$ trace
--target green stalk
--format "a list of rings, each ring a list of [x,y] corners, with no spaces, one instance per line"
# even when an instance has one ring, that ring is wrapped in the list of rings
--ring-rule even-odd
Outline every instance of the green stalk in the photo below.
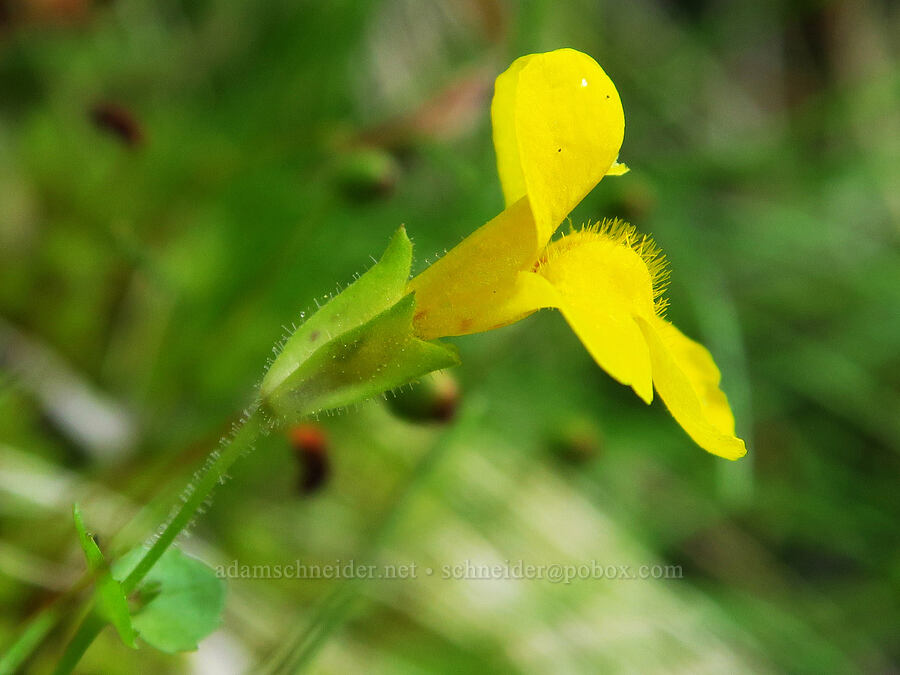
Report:
[[[20,667],[40,646],[51,632],[62,620],[64,616],[64,608],[68,608],[83,589],[93,583],[94,575],[86,572],[77,583],[64,593],[56,598],[30,618],[14,643],[7,648],[0,658],[0,675],[9,675],[20,671]]]
[[[79,626],[76,632],[69,642],[54,672],[55,675],[67,675],[72,672],[84,654],[107,623],[96,612],[91,609]]]
[[[44,610],[32,619],[17,640],[0,659],[0,675],[9,675],[19,671],[21,665],[32,653],[56,624],[60,617],[59,607],[53,606]]]
[[[196,514],[219,484],[223,483],[230,468],[238,458],[251,449],[263,428],[263,422],[260,414],[256,408],[245,419],[242,425],[226,445],[209,456],[204,467],[196,478],[186,488],[181,505],[150,548],[122,583],[122,588],[126,595],[132,592],[173,542],[180,532],[190,525]]]
[[[253,408],[245,417],[233,436],[221,447],[210,454],[204,465],[182,493],[182,502],[157,538],[121,585],[126,596],[133,591],[183,530],[188,527],[218,485],[223,483],[231,466],[246,452],[250,450],[260,434],[265,432],[265,424],[257,408]],[[71,673],[84,653],[106,624],[93,610],[87,615],[70,641],[55,672],[59,675]]]

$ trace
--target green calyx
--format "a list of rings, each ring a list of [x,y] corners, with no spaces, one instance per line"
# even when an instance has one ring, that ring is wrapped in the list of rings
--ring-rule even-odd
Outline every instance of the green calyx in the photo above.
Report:
[[[445,344],[420,340],[413,333],[414,295],[406,293],[412,258],[412,245],[403,227],[394,234],[381,259],[361,277],[322,307],[292,334],[264,377],[260,391],[263,406],[278,423],[292,423],[319,411],[344,407],[413,381],[432,371],[458,365],[459,359],[455,349]]]

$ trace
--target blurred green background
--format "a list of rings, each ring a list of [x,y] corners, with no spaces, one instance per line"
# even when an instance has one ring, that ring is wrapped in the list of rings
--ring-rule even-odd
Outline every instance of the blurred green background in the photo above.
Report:
[[[0,22],[0,646],[11,643],[26,620],[79,577],[83,565],[69,511],[77,499],[107,553],[120,553],[154,530],[194,469],[246,404],[282,329],[378,257],[396,226],[405,223],[415,243],[418,270],[503,208],[490,137],[489,101],[493,79],[518,55],[570,45],[594,56],[617,84],[626,113],[625,177],[604,180],[573,214],[573,221],[620,215],[654,236],[672,264],[669,317],[714,353],[750,455],[733,464],[695,448],[658,402],[649,408],[598,368],[558,314],[546,311],[499,331],[454,340],[462,354],[458,417],[447,425],[398,419],[380,400],[319,421],[327,437],[330,477],[311,495],[300,489],[304,469],[286,435],[271,435],[240,463],[183,546],[210,563],[277,564],[355,559],[374,534],[377,559],[434,568],[468,561],[681,565],[684,578],[667,580],[497,581],[426,578],[366,582],[230,580],[224,626],[187,657],[128,650],[107,630],[85,656],[81,673],[240,672],[306,643],[333,598],[351,598],[316,645],[315,672],[896,672],[900,658],[900,246],[900,69],[900,6],[889,2],[639,0],[632,2],[354,1],[1,0]],[[72,625],[64,621],[27,667],[36,673],[51,667]]]

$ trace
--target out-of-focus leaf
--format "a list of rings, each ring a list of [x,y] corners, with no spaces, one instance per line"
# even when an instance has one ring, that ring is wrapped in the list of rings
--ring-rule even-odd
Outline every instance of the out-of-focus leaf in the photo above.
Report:
[[[199,642],[220,625],[225,595],[225,585],[206,564],[175,549],[169,549],[147,574],[138,589],[144,605],[131,617],[134,627],[143,641],[164,652],[171,653],[196,650]],[[145,554],[144,548],[138,548],[129,552],[113,565],[113,577],[123,580]]]

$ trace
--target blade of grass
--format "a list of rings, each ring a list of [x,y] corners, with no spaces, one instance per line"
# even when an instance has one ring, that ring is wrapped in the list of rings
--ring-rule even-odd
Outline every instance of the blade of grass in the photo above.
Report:
[[[307,669],[330,637],[346,620],[351,610],[356,606],[364,579],[359,576],[341,580],[324,600],[308,624],[286,640],[263,664],[257,672],[261,675],[274,675],[282,673],[300,673]],[[439,437],[428,451],[419,461],[405,482],[398,488],[395,496],[356,558],[363,561],[372,561],[391,537],[406,513],[409,505],[427,484],[439,464],[452,448],[458,439],[468,433],[479,418],[483,407],[478,401],[472,401],[462,410],[458,422]]]

